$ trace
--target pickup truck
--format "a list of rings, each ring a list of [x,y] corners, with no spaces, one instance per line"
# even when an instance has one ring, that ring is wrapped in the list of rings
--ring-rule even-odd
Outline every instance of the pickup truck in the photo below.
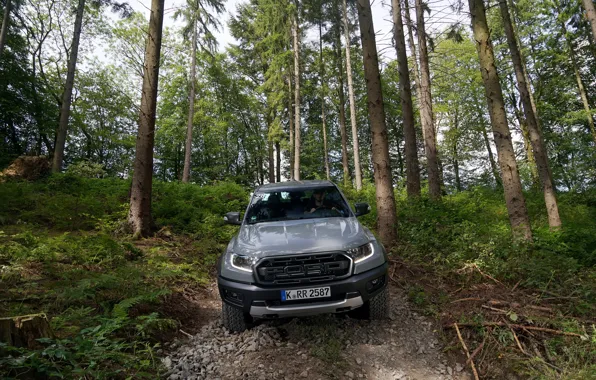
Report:
[[[330,181],[290,181],[260,186],[254,191],[243,217],[237,212],[228,212],[224,218],[226,223],[240,226],[238,234],[232,238],[218,262],[218,287],[222,301],[222,320],[225,327],[234,332],[241,332],[253,325],[254,320],[304,316],[332,313],[354,312],[371,319],[381,319],[387,317],[389,310],[389,299],[387,285],[387,258],[384,248],[371,232],[358,221],[357,217],[368,213],[371,209],[367,203],[356,203],[353,211],[339,188]]]

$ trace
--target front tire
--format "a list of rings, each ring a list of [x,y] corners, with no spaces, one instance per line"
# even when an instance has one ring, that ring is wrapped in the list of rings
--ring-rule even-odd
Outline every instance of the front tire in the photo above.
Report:
[[[373,320],[378,320],[387,319],[389,316],[390,305],[389,296],[389,291],[387,286],[383,290],[373,297],[364,305],[365,311],[368,315],[368,319]]]
[[[242,332],[248,329],[251,317],[243,312],[242,309],[229,305],[223,301],[222,310],[222,320],[223,326],[232,332]]]

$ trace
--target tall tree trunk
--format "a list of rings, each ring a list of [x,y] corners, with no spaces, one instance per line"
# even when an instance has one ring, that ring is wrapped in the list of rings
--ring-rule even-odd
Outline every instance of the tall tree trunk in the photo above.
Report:
[[[408,29],[408,42],[413,62],[414,84],[418,101],[419,107],[421,109],[421,102],[422,98],[420,82],[420,72],[418,66],[418,62],[415,43],[413,35],[413,24],[410,15],[409,0],[404,0],[404,12]]]
[[[497,187],[502,187],[502,183],[495,158],[491,147],[490,142],[487,131],[487,127],[484,121],[484,117],[482,116],[482,122],[480,127],[483,138],[487,152],[492,173],[495,180]]]
[[[4,11],[2,26],[0,32],[0,58],[2,55],[5,44],[8,32],[10,19],[11,5],[12,5],[11,0],[6,0],[6,3]]]
[[[158,87],[160,57],[164,8],[164,0],[152,0],[148,37],[146,45],[142,93],[137,140],[131,191],[130,207],[128,219],[135,237],[146,236],[150,235],[152,229],[151,202],[153,167],[153,158],[154,136]]]
[[[82,30],[82,23],[85,5],[85,0],[79,0],[75,18],[74,31],[67,67],[67,75],[62,98],[60,113],[59,126],[57,132],[52,167],[52,172],[60,172],[62,169],[65,145],[67,135],[70,112],[76,67],[80,38]]]
[[[524,149],[526,153],[528,167],[529,167],[532,179],[532,187],[537,187],[540,183],[536,162],[532,148],[532,144],[530,138],[527,121],[524,115],[522,110],[520,110],[514,91],[511,91],[510,96],[514,114],[517,120],[520,127],[522,133],[522,137],[524,144]],[[513,82],[512,77],[509,81]]]
[[[339,121],[341,141],[342,151],[343,183],[346,188],[350,182],[349,164],[349,160],[347,146],[347,133],[346,128],[345,105],[344,91],[343,70],[342,57],[340,24],[339,21],[336,25],[337,29],[336,38],[336,50],[338,77],[338,88],[339,110]]]
[[[268,167],[268,171],[269,183],[275,183],[275,168],[274,147],[273,142],[269,138],[268,143],[268,160],[269,164]]]
[[[287,83],[288,81],[288,107],[289,129],[289,153],[290,171],[289,176],[290,174],[290,180],[294,180],[294,156],[295,152],[294,150],[295,146],[294,131],[294,119],[293,114],[292,91],[291,78],[288,74]]]
[[[459,128],[459,111],[457,107],[455,107],[454,114],[453,126],[454,136],[452,144],[453,163],[455,176],[456,190],[460,193],[462,190],[460,175],[459,164],[458,140]]]
[[[582,0],[583,5],[586,11],[586,16],[590,23],[595,43],[596,41],[596,10],[594,5],[593,0]],[[0,53],[1,55],[1,51],[0,49]]]
[[[421,77],[420,78],[420,87],[421,97],[420,102],[421,122],[424,133],[425,150],[427,161],[427,167],[430,198],[437,200],[441,198],[441,190],[439,168],[437,156],[437,152],[432,103],[429,61],[426,38],[422,0],[415,0],[416,10],[418,34],[418,39]]]
[[[407,55],[406,50],[403,24],[400,0],[392,0],[392,13],[394,28],[393,33],[398,63],[400,98],[403,121],[403,130],[405,146],[406,176],[406,185],[408,197],[419,197],[421,192],[419,167],[419,163],[417,155],[417,149],[415,123]]]
[[[359,191],[362,189],[362,174],[359,153],[359,147],[357,123],[357,119],[355,99],[352,68],[351,61],[351,51],[350,36],[349,23],[347,11],[347,4],[346,0],[343,0],[343,12],[344,36],[346,45],[345,49],[346,53],[346,67],[348,83],[348,89],[350,108],[350,116],[352,135],[354,167],[356,190]]]
[[[281,182],[281,157],[280,142],[276,140],[275,144],[276,156],[276,182]]]
[[[300,127],[301,125],[300,112],[300,39],[298,21],[298,11],[297,9],[292,21],[293,46],[294,66],[294,105],[295,109],[294,114],[295,119],[294,124],[295,131],[294,138],[295,147],[294,154],[294,180],[300,181],[300,146],[301,142]]]
[[[573,42],[568,34],[568,31],[564,21],[560,20],[560,25],[565,38],[566,39],[567,47],[569,51],[569,55],[574,72],[579,92],[586,114],[590,131],[596,144],[596,128],[593,116],[591,110],[584,83],[579,70],[577,62],[577,59]],[[556,5],[558,14],[562,13],[561,12],[558,5]]]
[[[196,75],[196,61],[197,29],[196,20],[193,23],[192,45],[191,52],[190,88],[189,99],[189,109],[187,125],[187,132],[185,148],[185,155],[182,182],[187,183],[190,179],[190,172],[192,148],[192,138],[194,115],[195,89]]]
[[[372,158],[374,173],[378,217],[377,224],[380,239],[386,248],[390,248],[397,242],[397,219],[390,160],[387,128],[385,122],[385,115],[377,51],[370,0],[358,0],[357,5],[363,54],[363,60],[368,102],[368,113],[370,122],[372,149]]]
[[[495,63],[493,48],[486,19],[486,13],[483,0],[468,0],[471,15],[474,38],[477,44],[477,50],[479,58],[481,73],[484,84],[495,142],[497,149],[506,203],[513,234],[517,238],[532,240],[532,235],[528,213],[523,193],[506,114],[503,96]]]
[[[327,140],[326,113],[325,115],[325,86],[324,73],[325,75],[323,56],[322,33],[322,18],[319,21],[319,36],[320,58],[320,67],[321,89],[321,118],[322,122],[323,142],[324,163],[325,167],[326,175],[326,179],[330,181],[330,172],[328,155]]]
[[[555,187],[554,187],[546,149],[543,139],[532,104],[529,85],[526,81],[520,50],[517,43],[512,24],[507,4],[505,1],[500,1],[500,8],[509,47],[511,54],[521,100],[525,117],[527,124],[528,133],[533,150],[535,160],[544,196],[548,216],[549,226],[556,229],[561,227],[561,220],[559,214]]]

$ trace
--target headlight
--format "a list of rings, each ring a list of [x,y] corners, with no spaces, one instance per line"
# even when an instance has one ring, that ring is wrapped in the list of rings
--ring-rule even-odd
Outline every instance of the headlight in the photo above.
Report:
[[[371,257],[374,253],[374,249],[372,243],[368,243],[364,245],[359,247],[347,250],[347,252],[353,259],[355,264],[363,261]]]
[[[231,265],[235,268],[244,271],[248,272],[252,272],[252,267],[254,263],[254,259],[248,256],[239,255],[235,254],[231,254]]]

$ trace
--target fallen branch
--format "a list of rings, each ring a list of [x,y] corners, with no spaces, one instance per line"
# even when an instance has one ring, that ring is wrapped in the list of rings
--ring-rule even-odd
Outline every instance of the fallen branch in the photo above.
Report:
[[[181,329],[179,329],[180,332],[185,335],[189,338],[190,338],[194,337],[190,334]]]
[[[454,303],[470,301],[483,301],[483,299],[477,298],[463,298],[461,299],[455,300],[450,303]]]
[[[468,365],[482,349],[483,348],[485,343],[486,337],[485,338],[481,344],[475,349],[467,360],[465,364],[466,365]]]
[[[456,330],[459,340],[467,356],[471,366],[474,376],[475,380],[479,380],[479,377],[473,360],[465,343],[462,337],[457,323],[454,323],[453,326]]]
[[[513,328],[510,327],[510,331],[512,332],[514,339],[518,347],[523,354],[527,354],[526,353],[521,344]]]
[[[472,266],[482,275],[503,286],[505,287],[507,286],[500,281],[489,275],[485,273],[475,264]]]
[[[478,327],[487,326],[510,327],[510,328],[545,332],[556,335],[570,336],[575,337],[583,337],[580,334],[561,331],[548,328],[539,327],[523,325],[511,324],[507,324],[503,322],[485,322],[480,324],[476,323],[460,323],[459,326],[466,327]],[[449,328],[454,327],[450,325],[447,325],[444,327]]]

